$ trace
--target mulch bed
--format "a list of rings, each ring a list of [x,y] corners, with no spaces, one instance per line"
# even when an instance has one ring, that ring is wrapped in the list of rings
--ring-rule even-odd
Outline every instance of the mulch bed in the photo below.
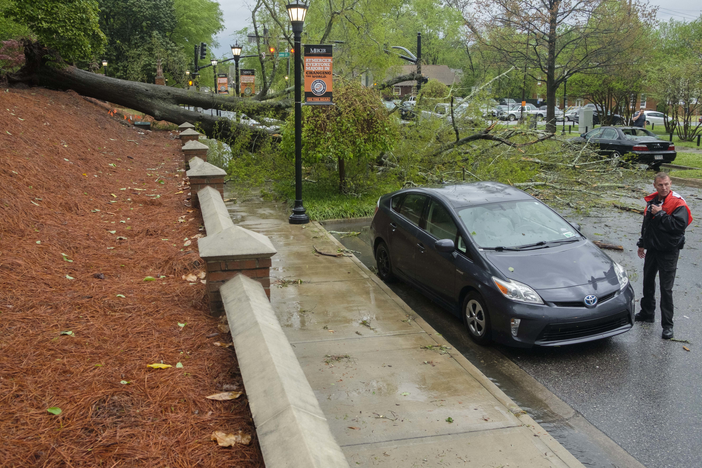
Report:
[[[190,209],[180,146],[175,133],[141,130],[74,93],[34,89],[0,89],[0,365],[0,465],[4,467],[119,467],[262,467],[263,462],[245,395],[230,401],[214,401],[205,397],[222,391],[244,391],[233,348],[214,345],[231,342],[225,323],[209,315],[202,276],[204,266],[197,252],[197,235],[203,235],[200,212]],[[222,447],[210,439],[214,431],[252,436],[251,444]],[[170,369],[149,368],[148,364],[169,364]]]

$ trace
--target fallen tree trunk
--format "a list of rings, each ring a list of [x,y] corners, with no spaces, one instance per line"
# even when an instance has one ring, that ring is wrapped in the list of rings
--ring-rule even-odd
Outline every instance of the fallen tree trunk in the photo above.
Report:
[[[292,102],[288,100],[269,102],[261,102],[243,98],[220,96],[177,88],[117,79],[85,71],[72,66],[57,66],[57,61],[48,60],[52,53],[39,44],[25,41],[25,66],[16,73],[8,75],[8,83],[24,83],[62,90],[73,90],[82,95],[117,104],[152,116],[158,120],[164,120],[178,124],[188,121],[199,126],[210,137],[232,142],[240,135],[251,136],[257,146],[274,132],[237,123],[227,118],[215,117],[188,110],[179,106],[180,104],[208,109],[217,109],[245,113],[250,117],[269,116],[285,119],[291,108]]]

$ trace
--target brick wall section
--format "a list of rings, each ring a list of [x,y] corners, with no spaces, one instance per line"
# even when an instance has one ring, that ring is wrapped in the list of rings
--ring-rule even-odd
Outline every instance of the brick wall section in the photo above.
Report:
[[[207,163],[207,158],[208,148],[204,148],[190,149],[183,148],[182,151],[186,167],[188,167],[189,161],[194,157],[198,157]]]
[[[214,260],[209,258],[206,263],[207,277],[207,292],[211,314],[215,316],[220,316],[225,313],[221,296],[219,290],[224,283],[237,275],[242,274],[258,282],[262,285],[269,300],[270,300],[270,276],[271,258],[261,258],[228,260],[225,258]]]
[[[223,198],[224,176],[189,176],[189,179],[191,191],[191,203],[192,207],[197,208],[199,207],[199,203],[197,194],[203,187],[209,186],[218,191]]]

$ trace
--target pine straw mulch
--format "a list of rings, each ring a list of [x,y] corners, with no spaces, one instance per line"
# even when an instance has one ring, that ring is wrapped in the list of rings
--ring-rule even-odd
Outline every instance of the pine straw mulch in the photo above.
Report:
[[[201,224],[199,212],[189,208],[179,143],[174,133],[143,131],[128,125],[77,95],[34,88],[0,90],[0,365],[0,465],[4,467],[139,467],[261,467],[263,463],[246,397],[225,401],[207,400],[206,395],[243,388],[234,351],[213,345],[232,341],[219,320],[209,315],[202,281],[182,279],[184,275],[196,275],[205,269],[195,247]],[[214,431],[253,436],[250,444],[225,448],[210,439]],[[146,366],[155,363],[171,364],[171,369],[155,369]],[[61,414],[50,414],[48,408],[60,408]]]

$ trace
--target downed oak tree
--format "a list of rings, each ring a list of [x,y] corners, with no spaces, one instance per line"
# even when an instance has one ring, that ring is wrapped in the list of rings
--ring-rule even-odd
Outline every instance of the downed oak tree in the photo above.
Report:
[[[200,107],[206,109],[218,109],[245,113],[249,116],[258,116],[269,115],[284,120],[292,107],[292,102],[288,100],[269,102],[203,93],[177,88],[111,78],[64,64],[58,56],[38,43],[24,40],[25,64],[18,72],[6,75],[9,83],[23,83],[31,85],[63,90],[73,90],[82,95],[114,103],[152,116],[158,120],[164,120],[180,124],[187,121],[196,124],[210,137],[215,137],[224,141],[235,141],[238,135],[254,136],[251,141],[257,142],[256,146],[271,135],[271,131],[237,123],[227,118],[211,116],[185,109],[179,105]]]

